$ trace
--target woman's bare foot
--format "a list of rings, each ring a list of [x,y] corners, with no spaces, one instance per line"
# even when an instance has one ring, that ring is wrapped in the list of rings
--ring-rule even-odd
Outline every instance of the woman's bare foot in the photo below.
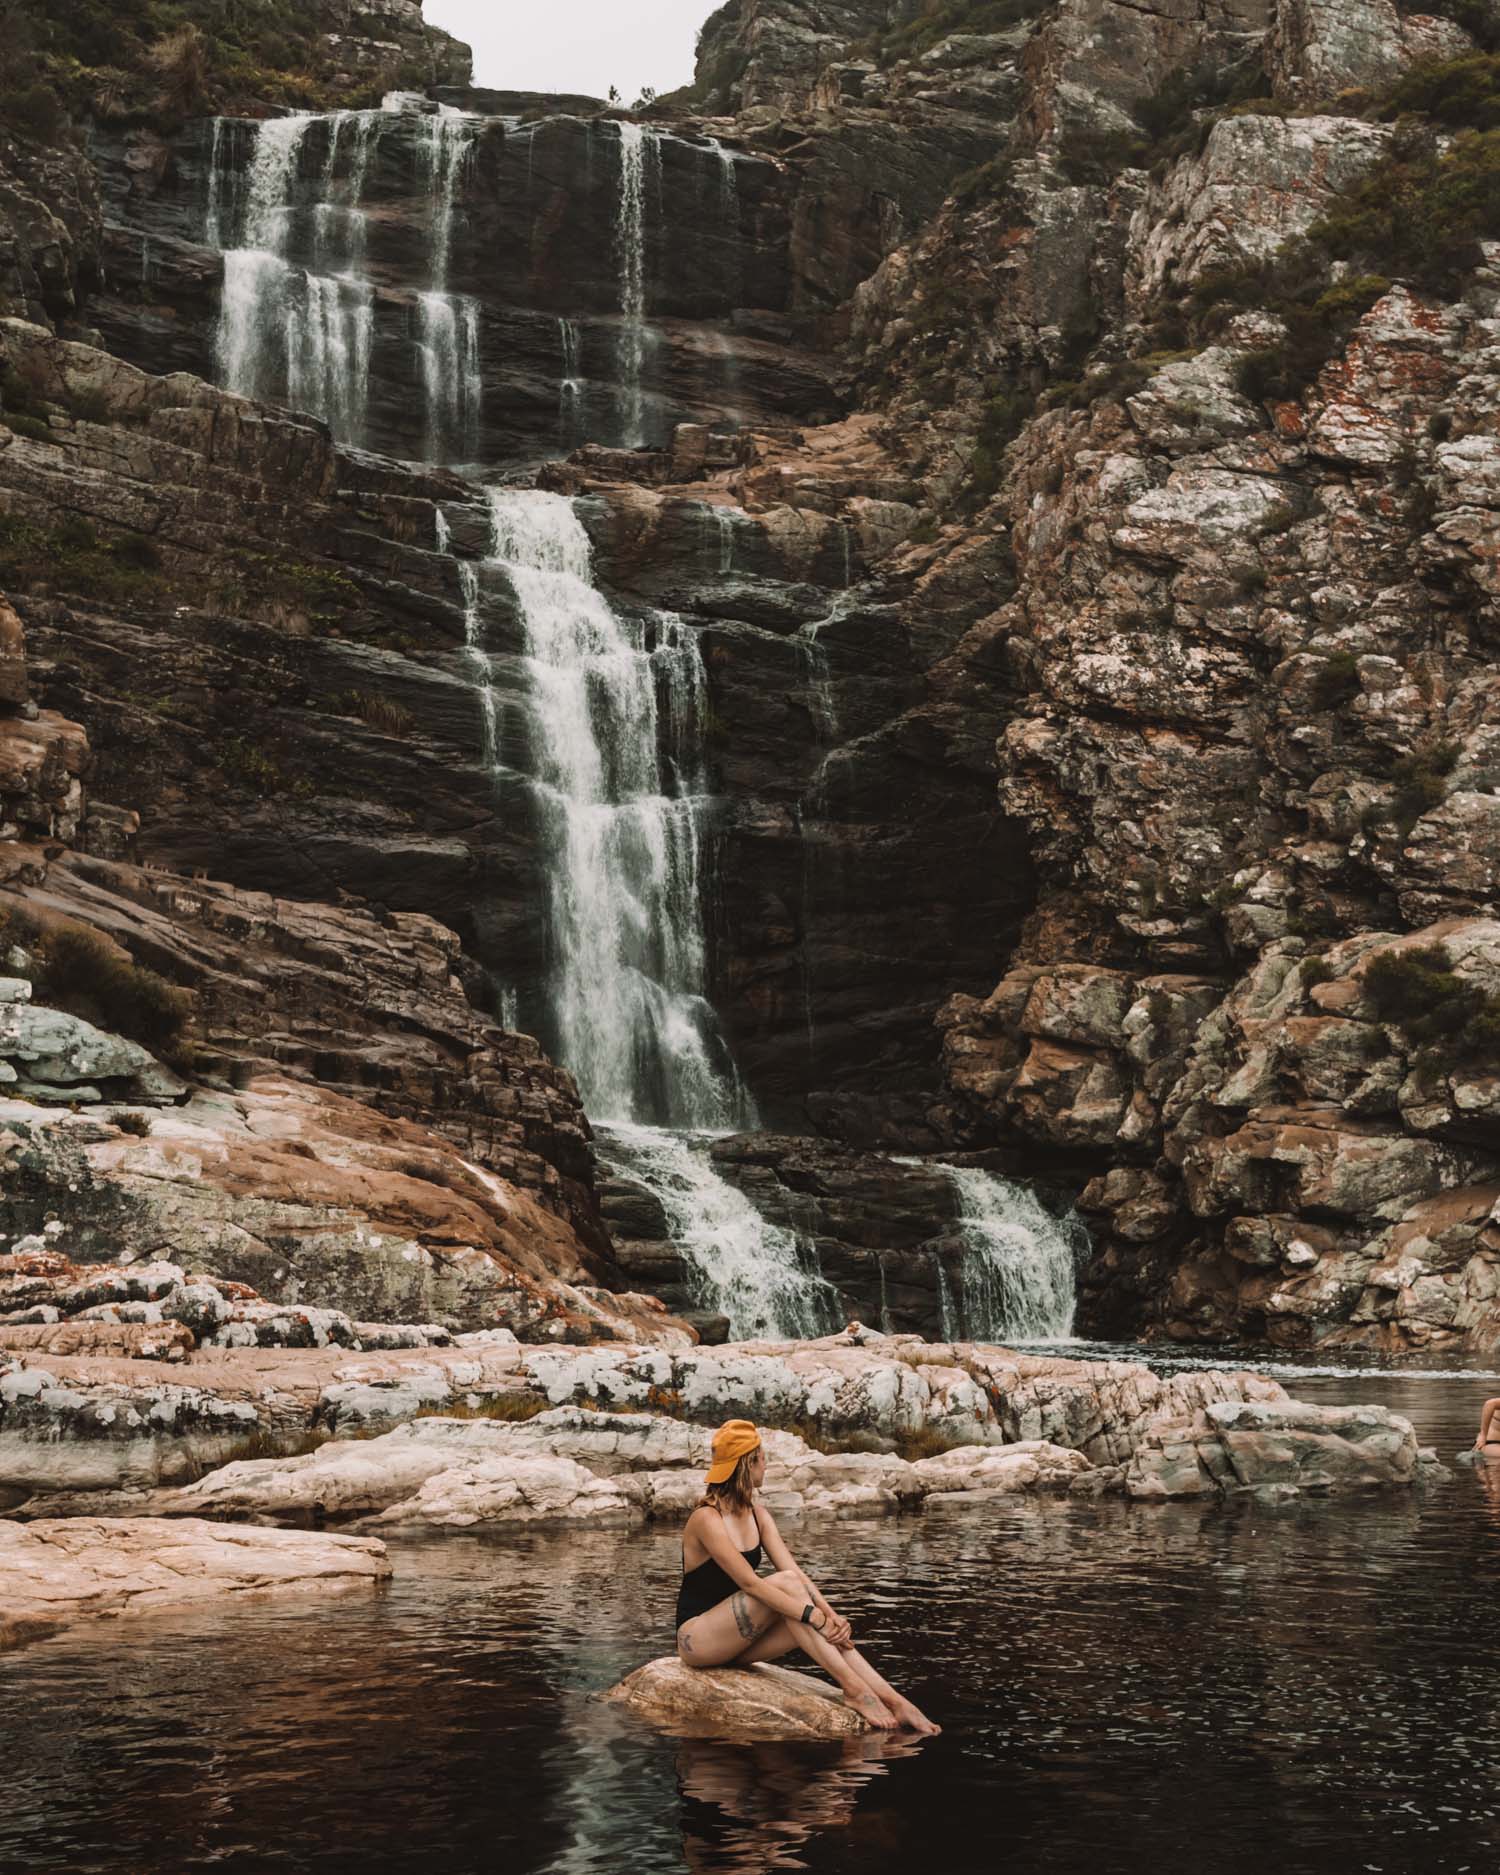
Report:
[[[846,1701],[856,1709],[872,1728],[879,1730],[897,1729],[900,1722],[874,1693],[859,1695],[846,1695]]]
[[[890,1708],[900,1725],[904,1728],[929,1736],[940,1735],[942,1728],[928,1719],[912,1702],[898,1696]]]

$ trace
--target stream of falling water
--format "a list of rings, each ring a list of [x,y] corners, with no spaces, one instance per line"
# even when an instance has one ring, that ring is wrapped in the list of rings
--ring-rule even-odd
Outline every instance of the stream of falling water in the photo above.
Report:
[[[363,251],[363,216],[355,199],[337,205],[348,229],[359,229],[338,272],[319,272],[297,266],[288,258],[296,230],[296,195],[308,132],[320,118],[300,113],[258,124],[240,217],[227,202],[218,166],[224,139],[217,122],[211,148],[207,230],[219,242],[237,235],[237,244],[224,249],[224,276],[215,349],[219,375],[227,389],[262,400],[284,395],[289,404],[326,421],[339,441],[360,442],[366,425],[374,292],[356,270]],[[345,122],[377,115],[335,112],[329,124],[330,146],[322,174],[326,192]],[[315,249],[325,254],[330,244],[328,218],[315,217]],[[368,134],[361,121],[355,129],[355,148],[367,150]],[[362,185],[363,169],[351,170],[351,186]]]
[[[945,1286],[943,1332],[946,1338],[985,1341],[1066,1340],[1072,1336],[1076,1298],[1075,1273],[1080,1254],[1088,1247],[1085,1229],[1076,1217],[1057,1218],[1025,1187],[977,1168],[946,1167],[958,1204],[957,1229],[967,1251],[960,1269],[957,1297]]]
[[[639,124],[622,119],[618,125],[620,140],[620,186],[616,230],[622,324],[618,369],[623,445],[637,448],[645,442],[643,373],[648,337],[646,322],[646,155],[648,139],[655,137]]]
[[[224,276],[215,348],[219,380],[230,390],[259,399],[278,398],[327,422],[338,440],[358,444],[365,439],[376,296],[365,271],[368,218],[363,195],[380,136],[408,99],[393,93],[381,110],[299,113],[246,126],[255,141],[243,182],[225,170],[226,121],[213,119],[207,158],[205,236],[223,252]],[[447,290],[456,198],[473,145],[474,119],[446,108],[421,117],[420,165],[431,205],[428,286],[416,295],[413,322],[423,396],[425,459],[436,462],[471,460],[478,452],[481,391],[479,302]],[[317,178],[317,199],[302,211],[297,197],[307,168],[307,143],[314,126],[325,126],[326,148]]]
[[[685,1260],[697,1305],[707,1313],[727,1316],[735,1340],[764,1336],[806,1338],[833,1331],[844,1316],[838,1292],[820,1274],[812,1248],[795,1233],[762,1217],[746,1196],[717,1172],[709,1155],[712,1136],[616,1122],[604,1127],[601,1143],[607,1159],[647,1185],[663,1205],[672,1243]]]
[[[706,961],[700,898],[699,801],[661,771],[658,686],[668,700],[669,724],[690,722],[701,706],[702,670],[694,637],[672,614],[656,614],[649,626],[618,616],[592,582],[590,543],[570,500],[541,491],[491,488],[492,560],[506,572],[518,597],[533,718],[536,784],[550,866],[551,1000],[561,1058],[576,1076],[589,1109],[604,1120],[724,1129],[745,1122],[748,1104],[705,991]]]
[[[437,462],[471,461],[478,454],[482,388],[480,357],[480,307],[476,298],[449,292],[449,266],[457,195],[473,150],[473,118],[445,105],[425,118],[421,160],[432,210],[428,289],[418,294],[417,337],[424,386],[426,459]]]

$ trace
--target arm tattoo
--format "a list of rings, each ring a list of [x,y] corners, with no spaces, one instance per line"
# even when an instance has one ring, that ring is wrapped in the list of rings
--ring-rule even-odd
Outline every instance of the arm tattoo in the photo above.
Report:
[[[755,1637],[757,1631],[754,1616],[750,1608],[748,1595],[743,1591],[736,1591],[731,1599],[731,1605],[740,1635],[747,1640]]]

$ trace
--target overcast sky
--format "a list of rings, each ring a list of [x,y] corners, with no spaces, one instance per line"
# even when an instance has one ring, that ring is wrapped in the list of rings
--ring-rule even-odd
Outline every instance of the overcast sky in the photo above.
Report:
[[[424,0],[424,18],[473,46],[475,84],[489,88],[579,92],[602,97],[615,84],[628,104],[648,84],[663,93],[692,79],[696,32],[720,0]]]

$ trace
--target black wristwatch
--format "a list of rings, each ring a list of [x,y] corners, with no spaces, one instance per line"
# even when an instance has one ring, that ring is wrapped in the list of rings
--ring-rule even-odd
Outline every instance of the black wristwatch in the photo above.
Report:
[[[800,1619],[803,1624],[811,1625],[813,1613],[817,1612],[815,1604],[809,1602],[806,1606]]]

